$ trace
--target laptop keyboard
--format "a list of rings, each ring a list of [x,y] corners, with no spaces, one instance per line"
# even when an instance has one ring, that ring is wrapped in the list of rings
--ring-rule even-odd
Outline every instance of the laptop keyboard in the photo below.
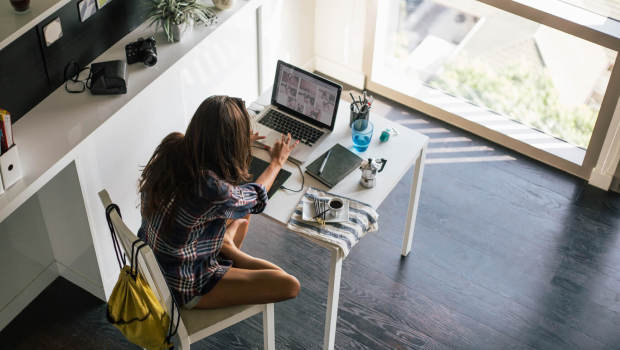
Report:
[[[258,122],[277,131],[284,134],[291,133],[293,139],[300,140],[301,143],[312,146],[324,133],[308,125],[300,122],[276,110],[270,109],[267,114]]]

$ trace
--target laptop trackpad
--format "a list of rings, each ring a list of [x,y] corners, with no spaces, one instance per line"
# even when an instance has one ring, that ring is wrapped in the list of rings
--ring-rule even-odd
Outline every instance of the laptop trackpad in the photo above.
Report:
[[[265,134],[261,135],[266,137],[266,138],[259,141],[261,143],[268,146],[273,146],[275,142],[281,139],[281,134],[276,131],[268,129],[266,130],[270,130]]]
[[[262,145],[273,146],[275,142],[281,140],[281,133],[271,129],[265,128],[261,131],[261,135],[267,137],[259,141]],[[298,163],[303,163],[305,157],[307,157],[310,149],[311,148],[301,143],[299,143],[292,152],[289,159],[294,160]]]

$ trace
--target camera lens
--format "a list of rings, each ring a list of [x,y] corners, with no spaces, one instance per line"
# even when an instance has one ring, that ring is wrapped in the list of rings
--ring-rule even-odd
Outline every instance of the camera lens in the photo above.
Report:
[[[157,62],[157,56],[154,50],[150,49],[146,49],[143,53],[143,62],[145,66],[152,66],[156,64]]]

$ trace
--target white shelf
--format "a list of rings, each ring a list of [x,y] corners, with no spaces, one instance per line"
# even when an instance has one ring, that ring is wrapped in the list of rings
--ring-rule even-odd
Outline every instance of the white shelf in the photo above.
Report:
[[[207,28],[200,26],[195,27],[178,43],[167,43],[161,33],[156,36],[157,42],[158,61],[156,65],[148,68],[140,64],[128,65],[128,93],[123,95],[103,96],[95,96],[87,92],[80,94],[68,94],[62,85],[16,122],[13,126],[15,143],[19,144],[23,178],[0,196],[0,223],[65,167],[73,161],[79,147],[92,133],[131,101],[197,45],[226,24],[234,16],[254,10],[262,4],[262,0],[236,1],[233,8],[225,11],[218,12],[219,23]],[[145,37],[153,34],[153,29],[143,24],[123,38],[93,61],[125,60],[124,46],[140,37]]]

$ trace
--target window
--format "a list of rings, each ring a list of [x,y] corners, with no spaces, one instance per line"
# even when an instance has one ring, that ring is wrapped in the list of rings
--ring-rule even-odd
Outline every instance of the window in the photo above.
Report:
[[[454,1],[440,0],[392,0],[378,2],[369,88],[437,117],[465,128],[580,176],[585,177],[597,155],[588,156],[587,152],[608,87],[616,59],[617,51],[507,11],[473,0]],[[565,0],[560,7],[579,5],[615,17],[620,11],[620,1],[608,0]],[[503,142],[508,137],[516,142]],[[510,4],[505,7],[513,10]]]

